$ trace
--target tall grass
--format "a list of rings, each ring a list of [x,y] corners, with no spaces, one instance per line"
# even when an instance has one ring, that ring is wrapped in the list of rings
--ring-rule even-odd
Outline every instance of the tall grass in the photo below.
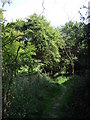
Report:
[[[68,118],[73,119],[88,119],[89,116],[90,118],[89,111],[90,109],[88,103],[89,98],[88,100],[89,93],[88,90],[90,88],[86,87],[88,86],[88,80],[87,75],[85,76],[74,76],[71,78],[66,82],[64,84],[67,88],[65,95],[62,101],[61,100],[61,105],[58,110],[58,112],[59,118],[64,119]]]
[[[34,75],[30,77],[26,77],[24,76],[25,77],[20,76],[16,77],[13,81],[13,83],[10,88],[9,94],[9,98],[8,100],[9,102],[6,118],[12,118],[16,119],[21,118],[19,119],[26,118],[31,118],[29,119],[35,118],[39,118],[37,117],[41,118],[45,117],[45,113],[46,115],[49,110],[50,110],[50,106],[52,102],[54,97],[56,97],[60,91],[61,90],[60,86],[59,86],[48,77],[45,75]],[[30,83],[31,79],[32,81],[32,86]]]

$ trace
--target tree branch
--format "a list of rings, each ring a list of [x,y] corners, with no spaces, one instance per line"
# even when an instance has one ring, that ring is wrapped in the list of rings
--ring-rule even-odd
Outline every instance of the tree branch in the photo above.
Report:
[[[42,5],[43,10],[41,14],[38,16],[41,16],[44,12],[45,9],[44,4],[45,0],[43,0]]]
[[[21,47],[20,45],[17,50],[17,54],[15,58],[15,63],[17,61],[18,53]]]
[[[72,61],[70,50],[68,55],[68,53],[66,49],[65,50],[67,56],[70,60],[72,63],[73,59]]]

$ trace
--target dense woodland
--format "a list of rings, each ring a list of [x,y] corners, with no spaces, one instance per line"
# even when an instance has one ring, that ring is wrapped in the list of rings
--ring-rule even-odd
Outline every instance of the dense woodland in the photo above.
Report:
[[[89,64],[88,53],[88,27],[85,23],[79,22],[74,22],[70,21],[64,25],[56,28],[52,27],[48,21],[42,16],[38,16],[36,13],[24,20],[20,19],[15,22],[5,23],[2,24],[2,54],[3,58],[2,69],[3,73],[2,77],[3,85],[3,117],[6,118],[45,118],[50,118],[51,107],[53,103],[53,99],[55,99],[63,93],[63,88],[59,85],[62,84],[66,86],[66,92],[61,102],[61,104],[57,111],[59,118],[83,118],[87,119],[89,116],[89,109],[88,102],[89,88],[88,90],[89,82],[88,75],[89,71],[89,67],[88,62]]]

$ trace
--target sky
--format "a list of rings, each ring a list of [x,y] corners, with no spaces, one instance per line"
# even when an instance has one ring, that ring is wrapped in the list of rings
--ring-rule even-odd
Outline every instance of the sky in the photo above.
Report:
[[[84,3],[87,7],[88,0],[44,0],[44,7],[45,9],[43,14],[41,15],[44,15],[47,20],[48,21],[49,21],[51,25],[56,27],[62,25],[63,25],[70,20],[74,21],[78,21],[80,20],[80,16],[78,12]],[[33,13],[37,13],[39,15],[41,14],[43,10],[42,5],[43,0],[12,0],[12,3],[9,5],[7,4],[3,7],[8,11],[4,12],[4,16],[8,22],[13,21],[15,21],[17,19],[24,19],[33,14]]]

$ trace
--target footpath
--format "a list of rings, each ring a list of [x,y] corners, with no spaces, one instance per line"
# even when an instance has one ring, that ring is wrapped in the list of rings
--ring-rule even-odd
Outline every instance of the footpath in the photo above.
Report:
[[[63,98],[64,95],[66,91],[66,85],[65,87],[62,83],[61,85],[60,83],[61,87],[63,87],[63,89],[64,89],[62,94],[58,97],[58,99],[53,102],[52,110],[50,114],[50,117],[51,119],[58,118],[58,116],[56,112],[58,107],[60,106],[60,102]]]

